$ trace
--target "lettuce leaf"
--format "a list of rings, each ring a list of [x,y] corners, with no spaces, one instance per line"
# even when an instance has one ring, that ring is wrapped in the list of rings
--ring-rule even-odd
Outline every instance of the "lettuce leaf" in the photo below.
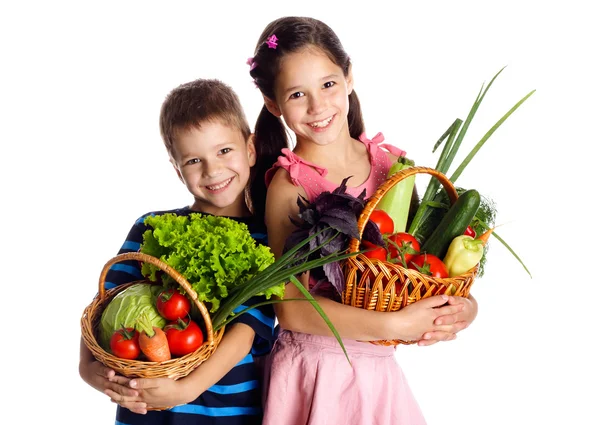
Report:
[[[182,274],[196,292],[200,300],[210,304],[210,312],[214,313],[219,308],[221,301],[225,298],[236,288],[242,286],[250,279],[273,263],[274,257],[269,248],[256,242],[251,236],[247,225],[228,218],[194,213],[187,216],[181,216],[171,213],[160,215],[148,216],[144,222],[152,228],[144,232],[141,252],[158,258]],[[158,269],[154,265],[143,263],[142,274],[153,281],[161,279],[165,285],[175,284],[171,277],[163,273],[157,273]],[[284,297],[284,282],[256,295],[264,295],[268,299],[273,295]]]

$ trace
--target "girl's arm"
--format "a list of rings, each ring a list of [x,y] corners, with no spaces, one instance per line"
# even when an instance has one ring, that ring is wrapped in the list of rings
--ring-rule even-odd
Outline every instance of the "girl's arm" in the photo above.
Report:
[[[462,304],[449,305],[443,306],[449,298],[444,296],[436,296],[413,304],[395,313],[370,311],[345,305],[326,298],[316,296],[317,300],[342,337],[357,340],[401,339],[406,340],[420,340],[427,332],[435,332],[430,341],[453,339],[455,333],[458,329],[455,324],[458,320],[457,315],[463,308]],[[299,193],[305,196],[303,189],[293,186],[285,170],[279,170],[274,177],[268,189],[266,209],[266,223],[268,232],[269,244],[276,258],[281,256],[286,239],[295,228],[289,217],[294,217],[298,214],[297,197]],[[278,320],[282,328],[305,333],[321,335],[332,335],[327,325],[311,304],[303,301],[291,301],[274,305]],[[284,298],[303,298],[294,285],[287,284]],[[436,325],[433,321],[440,316],[444,316],[443,324]],[[301,281],[308,288],[308,275],[304,274]]]
[[[140,396],[134,397],[124,396],[110,391],[106,392],[114,401],[122,406],[140,414],[145,414],[149,408],[171,407],[177,405],[186,404],[198,398],[202,393],[222,379],[232,369],[250,352],[255,334],[251,327],[242,323],[236,323],[227,327],[227,330],[216,350],[210,357],[187,376],[176,381],[168,378],[135,378],[130,381],[130,387],[140,392]]]

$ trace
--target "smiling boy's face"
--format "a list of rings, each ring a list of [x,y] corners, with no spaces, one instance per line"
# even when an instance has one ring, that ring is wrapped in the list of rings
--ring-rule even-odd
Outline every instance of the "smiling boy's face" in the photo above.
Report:
[[[180,132],[173,145],[172,154],[172,162],[179,177],[195,199],[193,210],[221,216],[230,216],[237,217],[249,215],[249,211],[245,201],[245,189],[250,179],[250,168],[256,163],[256,155],[252,138],[246,141],[239,129],[226,124],[221,121],[216,120],[204,122],[198,127],[194,127]]]

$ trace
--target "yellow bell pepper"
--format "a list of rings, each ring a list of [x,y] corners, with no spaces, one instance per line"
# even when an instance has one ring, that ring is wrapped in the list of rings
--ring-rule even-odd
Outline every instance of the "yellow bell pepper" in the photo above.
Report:
[[[473,237],[466,235],[459,235],[453,239],[445,256],[443,261],[447,268],[450,277],[460,275],[465,273],[477,265],[480,261],[484,252],[484,241],[480,239],[474,239]]]

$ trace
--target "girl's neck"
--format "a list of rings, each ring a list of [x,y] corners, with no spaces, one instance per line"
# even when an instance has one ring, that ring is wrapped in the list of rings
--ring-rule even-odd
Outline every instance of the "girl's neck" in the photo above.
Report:
[[[361,153],[357,149],[356,143],[363,145],[348,134],[340,137],[335,141],[326,145],[319,145],[315,143],[297,138],[295,147],[293,150],[295,154],[310,162],[321,165],[334,163],[347,163]]]
[[[345,177],[352,176],[348,182],[348,186],[353,187],[357,187],[364,183],[370,175],[371,170],[371,166],[368,152],[366,147],[363,143],[348,136],[348,139],[340,139],[327,145],[317,145],[311,142],[302,143],[302,140],[298,140],[294,153],[309,162],[324,168],[328,171],[325,179],[339,185]]]

